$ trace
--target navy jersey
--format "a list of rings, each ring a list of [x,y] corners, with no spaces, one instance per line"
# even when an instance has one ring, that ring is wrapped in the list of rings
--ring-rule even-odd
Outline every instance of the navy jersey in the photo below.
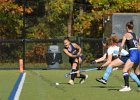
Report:
[[[132,39],[128,40],[126,40],[126,44],[129,50],[129,57],[131,61],[131,62],[138,63],[140,62],[140,58],[138,48],[138,41],[136,39],[136,35],[134,33],[130,32],[129,33],[134,37]]]
[[[74,55],[76,55],[78,51],[72,44],[71,42],[69,49],[68,48],[64,48],[67,49],[68,52]],[[73,58],[69,57],[69,62],[72,64],[75,60],[75,58]]]
[[[72,55],[76,55],[78,51],[72,44],[71,42],[70,47],[69,49],[66,48],[64,49],[67,49],[69,53],[74,54]]]
[[[72,55],[77,55],[78,51],[79,50],[75,48],[72,44],[71,42],[70,47],[69,49],[66,48],[64,49],[67,49],[69,53],[74,54]],[[74,63],[76,58],[73,58],[69,57],[69,61],[71,64]],[[81,56],[79,56],[83,61],[85,59],[83,55],[81,53]]]
[[[128,40],[126,40],[126,44],[128,48],[128,49],[133,48],[137,48],[138,46],[138,41],[137,41],[135,33],[129,32],[133,37],[132,39]]]

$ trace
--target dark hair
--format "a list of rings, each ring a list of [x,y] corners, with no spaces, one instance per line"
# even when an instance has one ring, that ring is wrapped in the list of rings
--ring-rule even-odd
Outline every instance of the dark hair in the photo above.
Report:
[[[69,37],[64,37],[64,40],[66,40],[70,41]]]
[[[132,19],[131,21],[126,24],[126,27],[129,27],[127,28],[132,30],[134,26],[133,23]]]

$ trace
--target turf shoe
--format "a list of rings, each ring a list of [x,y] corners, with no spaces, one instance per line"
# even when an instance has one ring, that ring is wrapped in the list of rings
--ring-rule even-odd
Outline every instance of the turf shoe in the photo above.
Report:
[[[85,78],[82,78],[79,83],[82,84],[83,84],[88,77],[88,75],[85,75]]]
[[[69,80],[68,84],[73,85],[74,85],[74,81],[73,80]]]
[[[131,91],[131,88],[127,86],[124,86],[123,88],[118,91],[123,92]]]
[[[105,84],[108,82],[102,78],[96,78],[96,81],[101,82],[99,83]]]

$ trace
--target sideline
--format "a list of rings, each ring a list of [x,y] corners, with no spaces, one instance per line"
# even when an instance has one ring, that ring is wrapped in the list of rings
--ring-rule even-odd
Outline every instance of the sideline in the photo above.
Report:
[[[20,74],[17,81],[16,82],[11,92],[9,98],[8,96],[8,100],[19,100],[20,93],[21,93],[24,82],[25,81],[26,73],[22,72],[24,73],[20,73]]]

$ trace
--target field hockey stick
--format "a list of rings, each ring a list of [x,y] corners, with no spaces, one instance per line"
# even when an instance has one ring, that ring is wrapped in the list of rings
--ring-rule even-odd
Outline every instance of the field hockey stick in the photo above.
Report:
[[[96,70],[99,68],[90,68],[92,69],[80,70],[80,72],[86,72]],[[78,73],[78,71],[74,72],[69,72],[65,74],[65,76],[66,78],[70,76],[72,74]]]
[[[77,72],[69,72],[64,75],[65,77],[69,77],[71,75],[77,73],[81,72],[80,71],[75,71]],[[80,66],[79,61],[79,57],[77,57],[78,62],[77,65],[78,68],[77,69],[79,70],[79,64]]]

